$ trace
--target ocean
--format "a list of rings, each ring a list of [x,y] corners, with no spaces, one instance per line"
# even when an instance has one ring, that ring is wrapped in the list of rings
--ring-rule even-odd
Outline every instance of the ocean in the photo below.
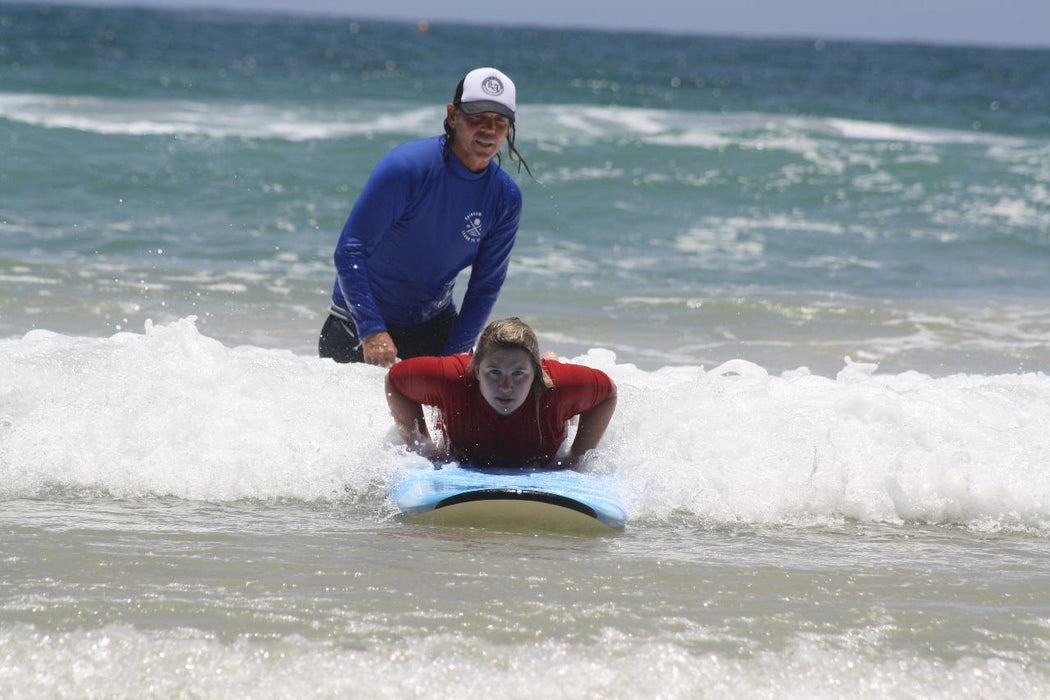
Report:
[[[569,30],[205,11],[176,12],[0,3],[0,698],[285,697],[1042,698],[1050,687],[1050,50]],[[525,208],[509,274],[493,317],[519,316],[537,328],[543,350],[605,370],[619,386],[618,412],[588,467],[615,482],[630,511],[626,532],[608,537],[416,526],[400,522],[386,489],[421,460],[393,442],[380,369],[318,360],[316,346],[334,278],[332,251],[347,214],[376,161],[398,142],[437,134],[458,78],[479,64],[500,67],[518,84],[518,145],[535,177],[504,163],[522,187]]]

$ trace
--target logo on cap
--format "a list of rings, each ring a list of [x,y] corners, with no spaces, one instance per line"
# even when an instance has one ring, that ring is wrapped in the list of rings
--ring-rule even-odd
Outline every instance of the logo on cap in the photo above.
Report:
[[[504,90],[502,82],[496,76],[489,76],[481,83],[481,87],[484,92],[492,96],[498,96],[502,94]]]

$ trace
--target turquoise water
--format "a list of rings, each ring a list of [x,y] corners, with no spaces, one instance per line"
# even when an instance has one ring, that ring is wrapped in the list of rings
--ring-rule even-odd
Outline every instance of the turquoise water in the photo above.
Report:
[[[879,363],[886,370],[1010,372],[1047,367],[1046,264],[1050,214],[1050,99],[1046,84],[1050,52],[874,44],[822,43],[441,26],[420,34],[412,24],[6,6],[0,70],[0,108],[5,146],[0,334],[15,335],[36,327],[98,336],[194,314],[215,338],[309,352],[324,312],[334,239],[373,164],[391,145],[437,132],[455,77],[479,62],[502,65],[516,77],[523,97],[519,140],[537,178],[521,177],[527,204],[513,272],[497,314],[525,316],[568,353],[608,346],[624,360],[645,365],[718,363],[739,356],[778,371],[803,366],[826,373],[838,371],[845,355]]]
[[[0,696],[328,696],[793,697],[1044,697],[1048,691],[1050,479],[1050,51],[499,28],[296,17],[0,5],[0,641]],[[347,213],[375,162],[395,143],[436,133],[457,78],[482,63],[502,67],[519,85],[519,144],[536,178],[518,174],[526,205],[509,277],[495,313],[532,321],[546,349],[606,370],[619,386],[619,410],[591,467],[615,479],[628,501],[627,532],[599,540],[411,527],[397,521],[385,487],[415,460],[391,443],[380,369],[319,361],[315,348],[334,274],[330,255]]]

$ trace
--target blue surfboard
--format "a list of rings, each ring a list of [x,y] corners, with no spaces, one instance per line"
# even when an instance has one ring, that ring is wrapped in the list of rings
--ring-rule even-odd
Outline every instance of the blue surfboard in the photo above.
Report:
[[[483,469],[465,468],[455,464],[436,464],[410,473],[390,489],[390,495],[400,510],[405,521],[441,525],[533,529],[596,534],[606,534],[623,530],[627,519],[625,507],[618,493],[606,477],[573,471],[532,468],[512,469]]]

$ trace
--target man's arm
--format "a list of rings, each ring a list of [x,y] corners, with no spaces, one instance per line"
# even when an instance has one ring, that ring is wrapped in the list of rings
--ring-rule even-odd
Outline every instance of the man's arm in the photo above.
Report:
[[[464,295],[458,318],[451,332],[445,350],[445,355],[470,351],[481,331],[487,322],[505,280],[520,221],[521,211],[521,195],[515,184],[506,195],[511,198],[511,203],[502,221],[484,240],[472,265],[467,290]]]
[[[345,224],[335,251],[334,258],[339,288],[362,341],[365,363],[390,367],[397,357],[397,348],[387,332],[386,325],[374,296],[368,270],[368,259],[376,246],[390,228],[401,216],[407,204],[405,165],[392,151],[374,169],[352,209]]]

